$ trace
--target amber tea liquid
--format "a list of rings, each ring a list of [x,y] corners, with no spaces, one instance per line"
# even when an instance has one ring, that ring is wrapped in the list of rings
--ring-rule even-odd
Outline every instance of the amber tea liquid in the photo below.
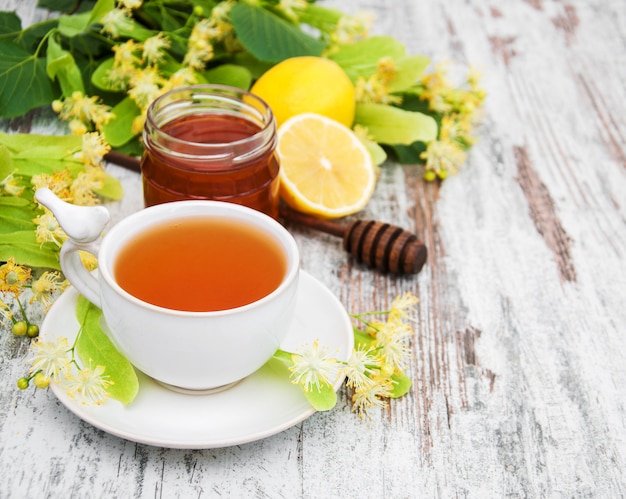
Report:
[[[146,230],[124,246],[116,258],[114,269],[115,279],[124,290],[143,301],[169,309],[200,312],[223,310],[239,307],[257,301],[278,288],[286,273],[287,266],[286,257],[278,242],[259,229],[246,223],[223,219],[197,217],[169,221]]]
[[[232,202],[256,209],[277,219],[278,215],[279,164],[275,152],[275,122],[270,110],[249,93],[217,86],[198,86],[174,91],[173,97],[166,95],[156,101],[149,110],[144,133],[145,152],[142,158],[142,169],[144,200],[146,206],[189,199],[206,199]],[[226,92],[226,97],[220,95],[222,91]]]

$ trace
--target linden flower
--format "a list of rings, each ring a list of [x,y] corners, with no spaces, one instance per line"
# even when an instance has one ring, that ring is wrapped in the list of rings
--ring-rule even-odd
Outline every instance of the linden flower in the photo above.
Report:
[[[0,317],[4,320],[8,320],[6,321],[12,320],[13,316],[13,315],[12,311],[7,303],[5,303],[1,298],[0,300]]]
[[[11,257],[6,263],[0,266],[0,292],[12,293],[17,296],[23,291],[28,281],[31,277],[31,269],[15,263],[14,257]]]
[[[90,133],[85,133],[82,138],[82,146],[80,151],[74,155],[78,159],[85,165],[89,165],[98,166],[102,164],[103,158],[111,149],[110,145],[105,140],[101,134],[97,132],[92,132]]]
[[[87,165],[84,171],[80,172],[70,187],[74,204],[84,206],[92,206],[98,204],[98,199],[95,191],[101,189],[104,183],[105,173],[102,167],[98,166]]]
[[[203,19],[195,24],[188,39],[188,45],[187,52],[183,60],[183,64],[196,70],[203,70],[207,62],[213,58],[214,52],[210,39],[219,34],[209,19]]]
[[[65,201],[71,201],[71,195],[69,188],[73,180],[69,169],[56,171],[52,174],[43,173],[35,175],[31,178],[31,182],[34,191],[38,190],[39,188],[46,187],[50,189],[56,196]]]
[[[407,336],[412,333],[411,329],[399,320],[391,319],[383,324],[379,323],[376,327],[376,334],[374,346],[386,365],[400,368],[409,352],[409,347],[406,341]]]
[[[429,143],[426,150],[420,154],[420,158],[425,159],[425,169],[433,171],[441,178],[445,178],[448,173],[453,174],[457,172],[464,162],[466,158],[466,153],[455,142],[441,140],[437,140]]]
[[[137,9],[142,6],[143,0],[119,0],[118,5],[123,8],[131,10],[133,9]]]
[[[373,382],[372,377],[380,366],[380,361],[376,356],[372,348],[366,350],[362,349],[354,349],[344,368],[344,373],[347,378],[347,386],[360,389],[369,387]]]
[[[114,8],[102,17],[101,24],[103,25],[102,32],[110,34],[112,38],[116,38],[122,34],[132,31],[134,23],[127,9],[123,8]]]
[[[64,337],[60,337],[53,341],[46,341],[38,339],[33,342],[31,348],[32,355],[30,361],[31,366],[30,373],[40,371],[48,378],[54,378],[69,369],[70,365],[70,360],[68,354],[70,350],[68,339]]]
[[[95,370],[89,367],[81,369],[78,373],[70,373],[63,379],[61,384],[72,398],[78,397],[81,403],[99,405],[108,400],[109,395],[107,389],[111,384],[107,376],[102,376],[105,370],[105,366],[96,366]]]
[[[26,187],[19,185],[19,179],[15,177],[16,170],[10,173],[0,182],[0,186],[6,195],[18,197],[21,196]]]
[[[419,301],[419,299],[413,293],[409,292],[405,292],[404,294],[396,296],[393,301],[391,307],[390,316],[399,319],[403,319],[408,317],[409,312],[413,310],[415,306]]]
[[[99,103],[99,99],[97,96],[89,97],[79,91],[75,91],[70,97],[67,97],[62,101],[57,100],[53,102],[52,107],[62,120],[69,122],[70,128],[73,134],[79,135],[86,132],[89,124],[93,123],[98,130],[105,125],[112,119],[113,115],[110,111],[110,107]]]
[[[297,20],[298,18],[297,10],[305,10],[308,4],[306,0],[280,0],[278,5],[278,9],[282,11],[289,19],[293,20]]]
[[[391,383],[384,379],[380,379],[375,382],[367,386],[359,387],[352,396],[353,408],[353,412],[357,412],[361,418],[368,416],[367,409],[374,407],[378,407],[382,408],[386,407],[388,403],[387,400],[390,395],[392,388]]]
[[[162,90],[164,93],[172,89],[184,86],[192,85],[198,83],[198,77],[195,71],[190,67],[185,67],[180,69],[171,75],[168,80],[164,84]],[[143,127],[143,120],[140,126]]]
[[[69,238],[60,226],[57,220],[51,212],[47,211],[33,220],[36,225],[36,232],[35,230],[36,241],[42,245],[46,243],[50,242],[60,247]]]
[[[334,379],[337,375],[337,360],[327,355],[325,348],[320,348],[317,339],[313,345],[307,348],[300,354],[292,354],[293,366],[290,367],[292,383],[302,385],[305,391],[310,391],[314,385],[319,390],[321,385],[326,384],[330,384],[330,379]]]
[[[149,38],[144,41],[142,55],[143,59],[149,64],[157,64],[164,59],[164,53],[163,51],[169,48],[171,44],[168,38],[162,33],[160,33],[155,36]]]
[[[339,20],[334,31],[331,35],[331,41],[336,44],[346,44],[354,42],[367,37],[374,19],[373,13],[362,12],[354,15],[343,15]]]
[[[50,307],[54,301],[54,296],[63,286],[63,282],[60,282],[61,276],[60,272],[54,271],[47,271],[42,274],[40,278],[32,282],[31,287],[33,294],[30,300],[31,303],[37,301],[43,304],[46,309]]]
[[[149,67],[142,69],[137,69],[135,73],[129,82],[131,89],[127,92],[131,99],[142,109],[146,109],[162,92],[161,87],[164,82],[157,69],[153,67]]]

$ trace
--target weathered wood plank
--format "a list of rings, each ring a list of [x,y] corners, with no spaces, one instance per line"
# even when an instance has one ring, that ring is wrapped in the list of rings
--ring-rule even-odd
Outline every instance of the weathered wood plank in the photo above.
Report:
[[[367,9],[376,13],[376,33],[391,34],[406,43],[411,53],[425,53],[435,62],[449,60],[480,67],[488,94],[479,140],[463,170],[440,185],[424,183],[416,166],[385,165],[374,198],[361,217],[391,222],[417,231],[429,249],[429,263],[418,276],[387,277],[349,261],[336,238],[291,225],[303,253],[303,267],[327,285],[351,312],[387,308],[396,294],[410,289],[420,297],[409,371],[415,385],[411,393],[365,421],[350,413],[350,394],[343,389],[337,408],[263,441],[225,449],[190,451],[160,449],[124,441],[95,429],[72,416],[49,392],[17,392],[14,381],[23,374],[25,347],[4,330],[0,340],[0,497],[191,497],[421,497],[565,496],[620,497],[626,495],[626,307],[626,54],[626,6],[620,1],[520,0],[490,5],[474,0],[411,2],[398,0],[324,3],[349,11]],[[139,178],[121,169],[113,169],[124,181],[126,198],[112,209],[116,218],[141,208]],[[31,118],[2,125],[16,131],[58,130],[47,114],[35,113]],[[16,8],[29,22],[46,15],[30,1],[2,0],[1,8]]]

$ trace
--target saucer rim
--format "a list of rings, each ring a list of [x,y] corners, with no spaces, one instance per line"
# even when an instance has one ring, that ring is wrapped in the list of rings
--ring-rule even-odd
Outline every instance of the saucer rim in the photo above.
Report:
[[[239,437],[217,438],[200,437],[191,441],[188,437],[162,436],[136,433],[108,423],[97,416],[101,406],[86,406],[73,399],[59,386],[53,383],[49,386],[57,399],[72,413],[87,423],[105,432],[132,442],[165,448],[186,449],[208,449],[225,447],[258,441],[286,430],[307,419],[317,411],[302,397],[305,403],[293,404],[293,410],[303,404],[303,409],[297,411],[295,416],[281,418],[278,413],[275,418],[276,422],[265,429],[244,433]],[[340,337],[337,330],[337,348],[345,348],[345,356],[338,359],[345,361],[354,347],[354,340],[351,321],[345,309],[339,300],[324,284],[307,272],[301,269],[299,287],[312,286],[311,292],[325,294],[335,308],[334,314],[341,317],[343,324]],[[49,330],[55,314],[67,314],[64,309],[74,304],[80,293],[71,285],[57,300],[48,312],[41,326],[40,338],[62,336]],[[156,396],[153,392],[150,397],[157,397],[171,391],[146,375],[138,371],[139,383],[139,390],[157,390]],[[73,339],[78,332],[79,323],[75,320],[68,328],[72,327],[69,340]],[[187,398],[196,398],[210,397],[214,395],[190,394],[178,393],[178,395]],[[334,391],[339,390],[346,378],[342,377],[333,382]],[[118,400],[109,400],[105,404],[116,404],[121,411],[127,409]],[[281,347],[295,334],[292,327]],[[237,390],[238,384],[230,389]],[[306,338],[312,342],[316,338]],[[303,299],[300,292],[298,300]],[[251,376],[259,375],[258,371]],[[132,402],[128,407],[132,409]]]

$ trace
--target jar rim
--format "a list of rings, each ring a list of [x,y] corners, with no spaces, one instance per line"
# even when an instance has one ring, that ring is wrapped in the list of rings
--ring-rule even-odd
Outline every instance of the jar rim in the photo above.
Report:
[[[269,135],[268,139],[275,134],[276,126],[274,115],[269,105],[260,97],[244,89],[220,84],[196,84],[172,89],[155,99],[148,108],[144,128],[144,145],[148,134],[156,134],[170,143],[182,146],[187,146],[206,151],[208,155],[212,155],[211,151],[215,151],[225,147],[236,147],[260,140],[260,136]],[[172,121],[177,118],[194,114],[194,110],[188,107],[187,111],[168,118],[168,112],[176,108],[176,104],[192,103],[201,101],[237,106],[232,108],[225,106],[222,113],[244,118],[260,127],[259,130],[244,138],[226,142],[218,142],[210,143],[189,141],[172,135],[161,129],[163,125]],[[187,156],[177,151],[176,155]],[[164,120],[160,121],[160,115]]]

